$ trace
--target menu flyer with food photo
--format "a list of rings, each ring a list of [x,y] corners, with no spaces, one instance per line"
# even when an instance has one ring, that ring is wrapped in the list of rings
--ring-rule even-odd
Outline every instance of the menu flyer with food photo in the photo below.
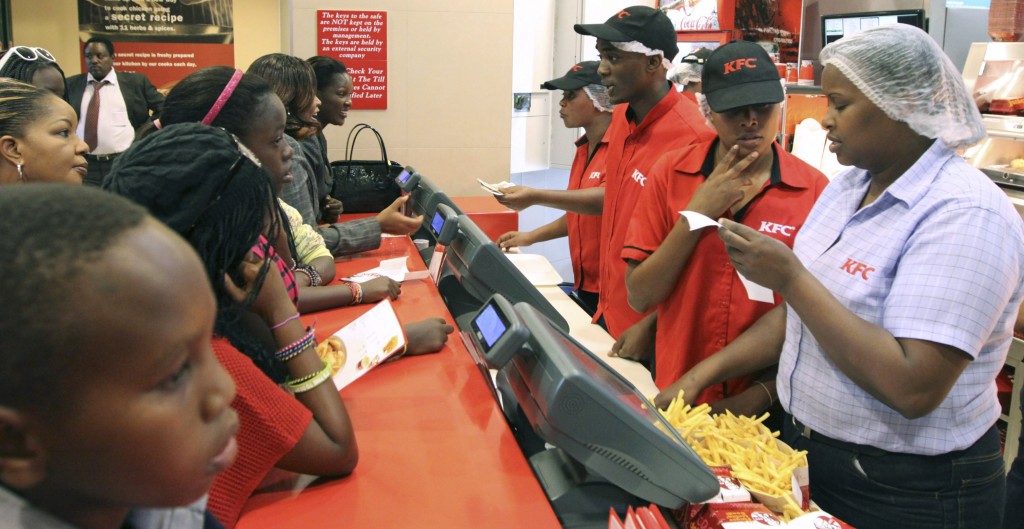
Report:
[[[371,309],[322,342],[317,347],[317,353],[331,366],[335,384],[338,389],[345,387],[393,355],[404,350],[406,339],[401,325],[389,299],[384,299]]]

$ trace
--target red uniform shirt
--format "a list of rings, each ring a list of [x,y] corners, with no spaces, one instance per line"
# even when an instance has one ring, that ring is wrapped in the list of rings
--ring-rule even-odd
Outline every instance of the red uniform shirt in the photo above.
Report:
[[[230,406],[238,413],[240,429],[236,435],[238,451],[235,463],[216,476],[209,492],[208,510],[226,527],[233,527],[245,503],[278,461],[294,447],[306,431],[312,419],[311,411],[275,383],[256,366],[249,357],[235,349],[225,338],[214,338],[212,342],[214,353],[235,382],[238,391]]]
[[[781,300],[776,293],[774,303],[750,301],[715,229],[705,229],[669,296],[657,306],[658,318],[656,341],[656,385],[663,389],[675,382],[695,365],[732,341]],[[678,221],[697,188],[714,169],[713,149],[718,141],[709,141],[666,154],[653,169],[629,228],[621,258],[642,262],[658,248]],[[770,183],[742,209],[738,221],[783,242],[791,248],[797,232],[828,181],[820,172],[773,144],[775,155]],[[707,388],[695,401],[688,395],[687,402],[713,402],[742,391],[750,384],[750,376]],[[722,216],[733,220],[733,215],[727,210]]]
[[[628,306],[625,279],[626,264],[621,258],[623,243],[631,219],[636,213],[637,200],[653,165],[663,153],[713,138],[715,133],[705,124],[705,119],[695,104],[671,87],[668,92],[638,125],[628,116],[632,114],[624,104],[616,106],[611,124],[605,135],[609,142],[606,163],[606,190],[602,216],[601,267],[601,296],[595,320],[603,314],[609,332],[615,339],[644,316]]]
[[[570,255],[575,279],[573,289],[596,293],[600,291],[600,262],[601,216],[580,214],[567,212],[566,217]],[[607,141],[603,138],[595,149],[593,156],[589,156],[589,144],[585,135],[576,141],[577,149],[570,172],[568,190],[588,189],[605,186],[605,166],[607,150]]]

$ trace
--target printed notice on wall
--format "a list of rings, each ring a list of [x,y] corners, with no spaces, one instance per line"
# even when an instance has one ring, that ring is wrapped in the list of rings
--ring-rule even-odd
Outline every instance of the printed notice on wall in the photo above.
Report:
[[[317,10],[318,55],[328,56],[339,60],[345,64],[352,78],[353,84],[352,109],[387,109],[387,13],[383,11],[361,11]]]
[[[114,68],[119,71],[143,73],[158,88],[168,88],[182,78],[200,68],[216,65],[232,66],[234,62],[233,37],[233,0],[149,0],[145,2],[134,0],[78,0],[79,35],[82,43],[93,37],[105,37],[115,44]],[[85,72],[84,57],[82,53],[81,71]]]

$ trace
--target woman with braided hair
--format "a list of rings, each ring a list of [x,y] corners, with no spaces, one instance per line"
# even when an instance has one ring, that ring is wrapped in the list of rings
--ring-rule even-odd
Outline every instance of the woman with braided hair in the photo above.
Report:
[[[65,74],[53,56],[46,49],[24,46],[16,46],[5,51],[0,59],[0,77],[6,77],[24,82],[51,92],[59,98],[67,101],[66,93],[67,87]]]
[[[218,304],[212,348],[237,383],[238,393],[232,404],[240,416],[239,461],[217,478],[211,491],[209,507],[226,526],[233,526],[243,504],[273,467],[304,473],[333,476],[348,475],[359,457],[353,429],[344,405],[330,377],[330,370],[316,354],[312,329],[304,329],[278,268],[276,252],[270,242],[281,229],[272,181],[253,154],[236,137],[222,129],[195,123],[171,125],[140,140],[121,156],[104,184],[106,189],[136,201],[188,241],[202,258]],[[256,247],[266,257],[258,258],[252,248]],[[289,387],[294,397],[277,384]]]
[[[209,67],[191,74],[178,83],[167,96],[161,118],[162,126],[185,122],[198,122],[219,127],[237,135],[243,144],[250,148],[274,180],[278,197],[295,172],[294,151],[286,140],[285,129],[289,126],[284,105],[262,78],[226,67]],[[374,302],[387,297],[396,298],[400,293],[400,286],[388,278],[379,278],[357,285],[329,284],[334,277],[334,262],[318,233],[302,222],[294,210],[279,198],[283,219],[289,219],[274,247],[287,260],[296,258],[299,308],[302,313],[348,305],[358,298],[363,302]],[[407,354],[435,353],[441,348],[454,328],[441,318],[435,317],[404,325],[409,343]],[[313,289],[314,278],[318,278],[321,285]]]

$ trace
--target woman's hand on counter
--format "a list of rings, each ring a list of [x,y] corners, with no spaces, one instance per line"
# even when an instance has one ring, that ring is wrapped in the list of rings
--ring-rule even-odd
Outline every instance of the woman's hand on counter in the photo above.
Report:
[[[454,331],[454,327],[442,318],[434,317],[404,325],[404,329],[407,339],[408,346],[405,355],[415,355],[433,353],[443,348],[449,336]]]
[[[415,232],[422,225],[423,219],[422,215],[415,217],[409,217],[403,214],[400,210],[403,205],[408,201],[410,195],[405,195],[398,198],[390,205],[376,216],[376,219],[380,225],[382,232],[394,235],[409,235]]]
[[[401,293],[401,284],[387,277],[378,277],[365,282],[361,284],[363,294],[362,303],[370,303],[379,301],[385,298],[393,300],[397,299]]]

